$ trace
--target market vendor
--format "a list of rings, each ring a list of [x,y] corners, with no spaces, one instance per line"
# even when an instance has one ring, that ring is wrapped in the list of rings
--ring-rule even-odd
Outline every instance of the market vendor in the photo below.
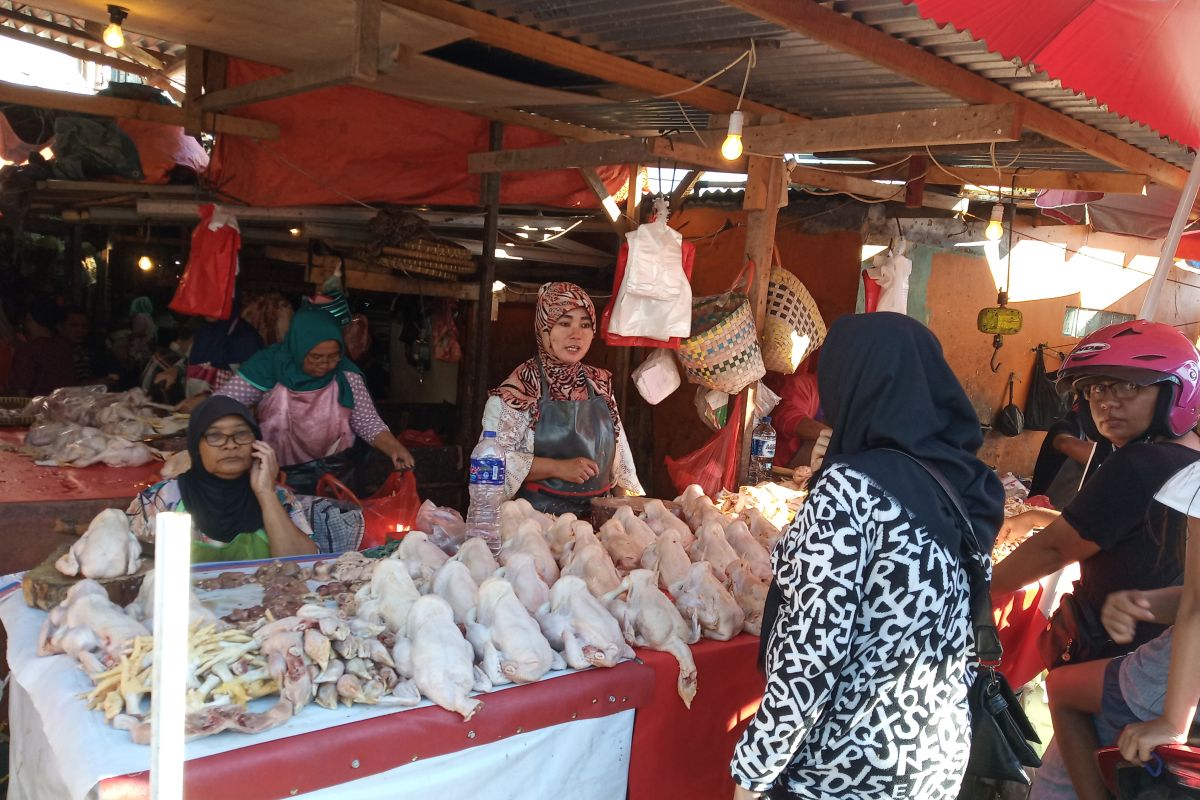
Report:
[[[143,491],[130,505],[131,529],[140,540],[154,541],[155,517],[161,511],[188,512],[193,518],[192,561],[196,563],[258,559],[318,552],[307,519],[292,492],[276,484],[279,468],[274,449],[260,438],[260,429],[249,409],[231,398],[218,396],[207,400],[192,412],[186,438],[192,466],[179,478],[163,481]]]
[[[345,355],[341,325],[325,310],[309,308],[296,312],[283,342],[257,352],[242,365],[217,393],[256,408],[264,439],[275,449],[287,475],[287,484],[300,494],[313,494],[321,476],[330,472],[344,483],[353,484],[355,463],[350,450],[358,436],[385,454],[396,469],[411,469],[414,460],[408,449],[392,434],[377,413],[359,368]]]
[[[819,467],[830,438],[831,428],[824,422],[816,378],[817,354],[813,354],[804,361],[794,374],[773,379],[769,386],[781,399],[770,414],[778,437],[775,454],[775,464],[789,467]]]
[[[497,388],[492,390],[483,415],[483,430],[495,431],[506,460],[506,495],[523,497],[542,512],[589,514],[591,499],[619,489],[628,494],[644,495],[614,399],[611,372],[582,363],[593,341],[596,312],[590,296],[576,284],[555,281],[539,288],[534,324],[536,355],[518,366]]]

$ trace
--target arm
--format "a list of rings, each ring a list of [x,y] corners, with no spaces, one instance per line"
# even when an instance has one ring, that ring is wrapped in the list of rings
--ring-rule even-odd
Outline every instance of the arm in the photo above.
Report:
[[[1086,559],[1100,550],[1098,545],[1081,537],[1075,529],[1063,518],[1059,517],[1041,532],[1024,542],[1006,558],[995,566],[992,577],[992,597],[1002,599],[1012,592],[1055,572],[1071,563]]]
[[[349,422],[353,432],[389,457],[395,469],[410,469],[414,463],[410,452],[390,431],[379,415],[363,379],[358,373],[347,373],[347,378],[354,400]]]
[[[1184,582],[1174,629],[1170,667],[1162,716],[1154,720],[1129,726],[1122,732],[1118,743],[1125,759],[1137,762],[1148,761],[1155,746],[1162,744],[1186,742],[1200,697],[1200,671],[1194,668],[1200,661],[1200,547],[1189,546],[1186,560]],[[1189,541],[1193,533],[1200,533],[1200,520],[1189,517]]]
[[[1090,459],[1095,446],[1093,442],[1081,439],[1069,434],[1057,434],[1052,443],[1053,448],[1079,464],[1086,465]]]
[[[216,393],[236,400],[249,408],[255,407],[265,394],[265,392],[255,387],[239,374],[234,374]]]
[[[261,508],[265,530],[273,557],[316,553],[318,549],[312,541],[295,523],[281,502],[276,492],[276,479],[279,469],[274,451],[266,442],[256,441],[253,445],[254,464],[251,469],[251,485]]]
[[[505,494],[507,498],[513,498],[530,474],[535,459],[533,455],[534,439],[531,423],[531,415],[527,412],[519,411],[508,406],[498,397],[492,396],[486,401],[482,422],[483,429],[496,432],[498,445],[505,456]]]
[[[1026,511],[1006,519],[996,539],[998,543],[1025,537],[1034,528],[1046,528],[1060,517],[1060,512],[1054,510],[1038,508]]]
[[[616,448],[612,470],[612,478],[615,488],[623,490],[623,494],[627,496],[644,496],[646,493],[639,480],[630,446],[625,432],[625,428],[622,423],[616,439]]]
[[[1121,644],[1132,642],[1136,631],[1137,622],[1142,621],[1164,625],[1173,624],[1177,617],[1185,587],[1173,586],[1151,591],[1127,590],[1109,594],[1101,611],[1101,621],[1115,642]]]

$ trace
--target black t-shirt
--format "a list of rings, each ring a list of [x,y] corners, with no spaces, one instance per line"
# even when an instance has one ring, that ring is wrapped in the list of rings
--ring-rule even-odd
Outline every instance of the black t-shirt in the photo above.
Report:
[[[1063,517],[1081,537],[1098,545],[1101,551],[1080,562],[1081,576],[1078,594],[1099,613],[1108,594],[1124,590],[1150,590],[1181,584],[1183,576],[1182,548],[1186,535],[1186,516],[1153,501],[1154,494],[1180,469],[1200,459],[1200,452],[1177,443],[1159,442],[1155,443],[1133,443],[1119,449],[1108,457],[1063,512]],[[1165,626],[1139,624],[1133,647],[1157,637]]]

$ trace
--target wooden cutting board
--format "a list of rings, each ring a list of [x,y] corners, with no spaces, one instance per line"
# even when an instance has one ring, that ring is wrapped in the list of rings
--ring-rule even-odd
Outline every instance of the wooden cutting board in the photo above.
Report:
[[[591,502],[593,527],[597,529],[614,516],[620,507],[629,506],[635,515],[640,515],[644,510],[645,504],[650,500],[655,498],[636,496],[630,497],[602,497],[594,498]],[[663,500],[663,505],[677,517],[682,519],[682,507],[673,501]]]
[[[63,543],[45,561],[25,574],[22,580],[24,598],[28,606],[47,611],[62,602],[70,588],[85,578],[64,575],[54,566],[57,559],[67,552],[69,546]],[[145,575],[154,568],[152,559],[146,558],[137,572],[132,575],[96,580],[107,590],[110,600],[124,607],[136,598]]]

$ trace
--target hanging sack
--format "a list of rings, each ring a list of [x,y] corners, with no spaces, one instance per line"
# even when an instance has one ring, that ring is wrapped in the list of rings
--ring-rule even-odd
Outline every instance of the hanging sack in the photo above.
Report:
[[[1101,658],[1112,641],[1090,604],[1079,596],[1079,581],[1073,583],[1073,592],[1062,595],[1057,608],[1050,618],[1037,644],[1045,665],[1048,671],[1067,664],[1077,664]]]
[[[680,343],[678,353],[689,382],[734,394],[766,375],[750,302],[744,290],[752,280],[754,265],[748,261],[727,293],[698,298],[693,301],[692,335]]]
[[[826,334],[826,327],[815,301],[800,279],[781,265],[778,249],[773,250],[774,265],[771,271],[768,289],[766,319],[764,328],[762,356],[766,369],[785,374],[793,374],[803,360],[823,344]]]
[[[727,424],[696,451],[677,459],[666,457],[665,464],[669,475],[677,491],[682,492],[690,484],[698,484],[709,497],[717,497],[723,488],[732,490],[736,487],[739,450],[738,443],[744,399],[738,395],[733,404],[733,411],[729,418],[734,421]]]
[[[377,492],[365,500],[361,500],[346,486],[330,474],[323,475],[316,486],[316,495],[352,503],[362,507],[365,529],[358,549],[363,550],[385,544],[390,539],[401,539],[407,531],[414,527],[421,503],[417,492],[414,473],[408,470],[403,472],[392,472]]]
[[[186,316],[202,316],[217,319],[228,319],[232,313],[234,285],[238,269],[238,256],[241,240],[236,217],[212,203],[199,206],[200,222],[193,231],[188,261],[176,292],[169,305],[170,310]]]
[[[656,349],[633,371],[632,378],[639,393],[648,404],[655,405],[677,390],[681,383],[674,353],[666,349]]]
[[[619,250],[614,281],[612,297],[601,315],[600,329],[607,345],[614,346],[678,349],[682,336],[673,336],[665,340],[639,336],[623,336],[610,329],[610,323],[625,276],[629,257],[630,247],[628,242],[623,242]],[[690,297],[690,280],[693,271],[695,251],[693,243],[682,241],[681,246],[683,273],[689,282],[688,292]]]
[[[613,308],[607,329],[618,336],[645,338],[666,342],[673,337],[687,337],[691,331],[691,289],[688,277],[683,270],[682,234],[667,225],[663,214],[656,221],[640,226],[625,235],[629,247],[624,276],[612,303]]]
[[[1059,393],[1055,382],[1051,380],[1045,366],[1044,355],[1045,346],[1039,344],[1036,350],[1029,391],[1025,407],[1024,420],[1026,429],[1046,431],[1055,423],[1064,418],[1070,410],[1071,402],[1071,393]]]
[[[1019,407],[1014,404],[1013,399],[1015,373],[1010,373],[1008,384],[1008,404],[1001,408],[994,421],[993,427],[1005,436],[1014,437],[1022,432],[1024,425],[1023,415]]]

